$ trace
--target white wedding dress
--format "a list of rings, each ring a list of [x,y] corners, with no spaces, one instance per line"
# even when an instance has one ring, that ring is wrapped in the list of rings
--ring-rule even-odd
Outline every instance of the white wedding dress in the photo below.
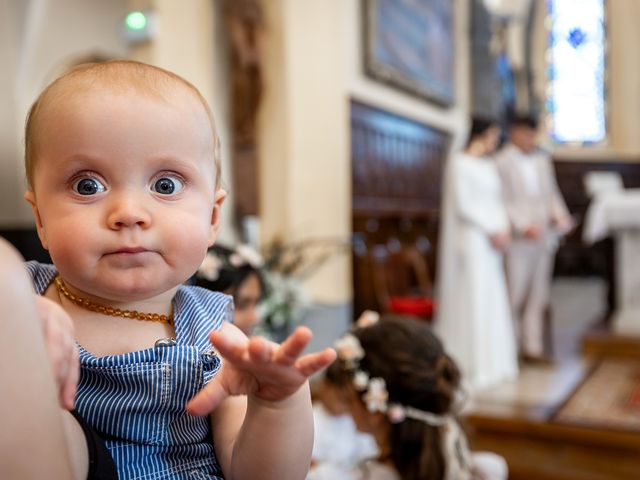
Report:
[[[464,382],[474,390],[493,386],[516,376],[518,372],[516,342],[507,291],[502,254],[492,246],[489,236],[493,233],[509,231],[509,225],[501,191],[500,179],[494,162],[487,158],[478,158],[461,153],[450,157],[445,173],[445,178],[439,248],[440,253],[438,275],[438,309],[435,329],[444,343],[446,349],[462,370]]]

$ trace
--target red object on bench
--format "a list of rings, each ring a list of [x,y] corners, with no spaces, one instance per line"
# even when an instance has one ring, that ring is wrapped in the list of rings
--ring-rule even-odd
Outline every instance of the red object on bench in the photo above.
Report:
[[[391,296],[389,299],[389,307],[391,311],[398,314],[411,315],[422,317],[431,317],[435,311],[436,305],[434,300],[430,298],[410,296]]]

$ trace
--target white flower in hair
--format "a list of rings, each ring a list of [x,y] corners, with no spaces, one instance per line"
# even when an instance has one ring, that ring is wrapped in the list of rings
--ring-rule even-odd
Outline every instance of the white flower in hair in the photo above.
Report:
[[[264,262],[263,258],[258,251],[249,245],[245,244],[237,245],[235,252],[243,261],[251,266],[256,269],[262,268],[264,266]]]
[[[367,391],[363,396],[363,400],[365,401],[368,411],[373,413],[376,412],[386,412],[387,406],[388,393],[384,379],[378,377],[370,379]]]
[[[380,317],[379,313],[371,310],[365,310],[359,317],[356,322],[357,327],[362,328],[370,327],[375,324],[379,321]]]
[[[398,404],[393,404],[388,407],[387,415],[391,423],[400,423],[404,421],[406,417],[405,410],[402,405]]]
[[[220,259],[214,254],[209,251],[205,257],[197,272],[198,276],[205,279],[209,281],[214,281],[219,278],[220,270],[222,263]]]
[[[235,268],[239,268],[248,263],[237,253],[233,252],[229,257],[229,264]]]
[[[344,361],[349,368],[354,368],[363,357],[364,357],[365,353],[358,339],[353,334],[346,334],[335,342],[335,347],[339,358]]]
[[[359,370],[354,373],[353,382],[355,387],[357,391],[362,391],[366,390],[369,382],[369,376],[365,371]]]

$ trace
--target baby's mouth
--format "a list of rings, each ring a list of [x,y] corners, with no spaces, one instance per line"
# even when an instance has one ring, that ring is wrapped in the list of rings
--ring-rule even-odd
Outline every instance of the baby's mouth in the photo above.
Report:
[[[150,251],[143,247],[123,247],[111,252],[108,252],[108,254],[135,254]]]

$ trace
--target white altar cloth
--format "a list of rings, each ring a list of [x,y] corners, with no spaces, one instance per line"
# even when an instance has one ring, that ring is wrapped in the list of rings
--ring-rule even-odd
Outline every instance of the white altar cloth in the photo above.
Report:
[[[617,282],[616,303],[616,310],[613,315],[613,328],[615,333],[636,336],[640,336],[640,189],[629,189],[596,197],[588,208],[583,227],[583,242],[590,244],[613,235],[615,239],[615,273]]]
[[[583,228],[583,241],[588,244],[592,244],[609,236],[618,230],[627,229],[640,229],[640,189],[627,189],[619,192],[611,193],[597,197],[593,200],[587,211],[585,222]]]

